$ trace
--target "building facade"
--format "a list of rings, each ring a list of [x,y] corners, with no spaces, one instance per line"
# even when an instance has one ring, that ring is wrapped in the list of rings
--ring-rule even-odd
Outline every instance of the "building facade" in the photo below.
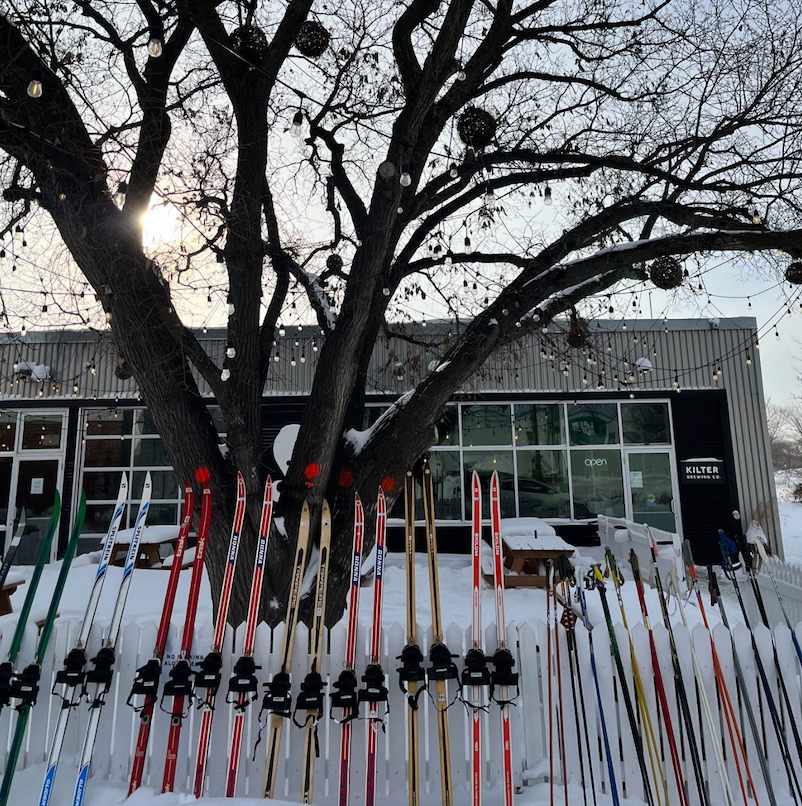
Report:
[[[452,399],[441,418],[431,460],[435,480],[438,533],[442,550],[463,550],[470,517],[468,487],[473,468],[486,478],[496,469],[500,474],[502,517],[543,517],[571,543],[593,542],[597,514],[628,518],[681,534],[691,540],[698,563],[717,560],[717,529],[745,530],[751,520],[759,521],[776,552],[782,551],[765,412],[755,320],[740,318],[731,320],[646,320],[593,322],[588,343],[577,350],[566,344],[567,324],[557,323],[491,360]],[[132,379],[126,379],[110,339],[85,332],[47,333],[0,339],[0,540],[5,546],[17,507],[25,504],[33,528],[44,529],[56,488],[73,508],[83,488],[89,503],[81,550],[95,550],[110,518],[121,473],[127,471],[132,480],[128,520],[133,522],[146,471],[152,472],[154,487],[149,523],[178,523],[181,491],[170,469],[170,460]],[[294,327],[278,339],[264,393],[262,415],[266,469],[279,473],[269,448],[282,426],[299,421],[314,373],[320,336],[309,327]],[[381,339],[376,346],[369,374],[372,389],[363,425],[367,428],[392,400],[433,371],[451,336],[448,324],[432,323],[407,330],[405,339]],[[225,347],[224,332],[198,334],[210,356],[222,363]],[[207,387],[199,381],[224,444],[225,426]],[[36,542],[28,540],[21,561],[33,562]],[[65,517],[59,538],[63,547],[70,525]]]

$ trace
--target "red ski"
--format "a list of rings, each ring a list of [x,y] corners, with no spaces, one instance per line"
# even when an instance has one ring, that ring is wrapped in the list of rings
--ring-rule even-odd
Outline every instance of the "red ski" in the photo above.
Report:
[[[493,677],[496,684],[496,697],[501,706],[504,806],[512,806],[514,789],[513,785],[512,768],[509,683],[506,678],[512,679],[518,676],[511,673],[513,659],[507,645],[504,603],[504,584],[500,530],[499,472],[495,471],[491,481],[491,518],[494,561],[494,574],[498,647],[493,660],[495,667]]]
[[[129,789],[129,795],[141,786],[154,706],[158,699],[158,686],[161,673],[162,661],[167,639],[185,547],[194,509],[194,494],[189,481],[185,481],[183,517],[174,553],[159,627],[153,655],[149,662],[138,670],[133,686],[131,695],[144,694],[145,700],[140,712],[140,727],[137,740]]]
[[[472,561],[473,579],[472,602],[472,633],[471,650],[476,652],[476,657],[484,661],[482,646],[481,594],[481,489],[478,473],[474,471],[472,475]],[[482,701],[482,686],[471,686],[470,702],[471,708],[471,751],[472,755],[471,782],[472,802],[473,806],[481,806],[482,799],[481,778],[481,727]],[[482,663],[484,669],[478,670],[485,673],[486,664]]]
[[[359,495],[355,493],[355,517],[353,541],[352,573],[348,601],[348,620],[345,667],[334,687],[339,691],[332,695],[332,707],[343,707],[342,720],[339,790],[338,806],[348,806],[350,779],[350,760],[352,725],[352,717],[356,712],[356,680],[354,669],[356,652],[362,545],[364,534],[364,512]]]
[[[173,696],[173,702],[164,773],[164,786],[173,787],[185,697],[191,693],[192,687],[190,681],[192,673],[189,661],[190,655],[204,562],[212,511],[212,499],[208,483],[210,474],[204,468],[195,473],[197,480],[203,483],[203,491],[200,520],[196,546],[196,552],[193,564],[180,654],[176,664],[170,672],[170,680],[165,685],[163,697]]]
[[[256,551],[242,657],[237,662],[234,668],[234,674],[229,685],[229,693],[237,693],[230,749],[226,790],[226,797],[234,797],[236,792],[238,769],[246,706],[256,698],[257,682],[254,674],[256,667],[253,658],[255,634],[259,613],[265,560],[272,517],[273,501],[272,479],[268,476],[265,487],[259,536]]]
[[[379,702],[387,702],[387,690],[384,684],[384,673],[381,667],[382,602],[383,588],[383,567],[386,537],[386,504],[383,491],[380,486],[378,492],[373,617],[369,663],[362,679],[367,687],[359,692],[360,700],[368,701],[368,729],[365,806],[375,806],[376,800],[375,784],[378,731],[381,720],[379,713]]]
[[[222,661],[221,653],[227,624],[228,611],[246,504],[246,490],[242,474],[238,472],[237,493],[237,500],[229,545],[227,561],[215,625],[215,631],[211,651],[201,664],[200,670],[195,673],[195,689],[202,688],[206,690],[206,694],[201,704],[202,714],[194,777],[193,791],[196,798],[200,798],[203,792],[215,697],[220,684]],[[172,791],[172,779],[168,790],[165,769],[165,785],[162,792]]]

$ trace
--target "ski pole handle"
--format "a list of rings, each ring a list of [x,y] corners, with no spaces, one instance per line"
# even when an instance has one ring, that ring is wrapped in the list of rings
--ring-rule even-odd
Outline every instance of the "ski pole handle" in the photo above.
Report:
[[[761,565],[768,562],[768,556],[765,547],[760,539],[755,539],[754,545],[760,558]]]
[[[637,584],[641,578],[638,558],[633,548],[630,552],[630,562],[633,572],[634,580]]]

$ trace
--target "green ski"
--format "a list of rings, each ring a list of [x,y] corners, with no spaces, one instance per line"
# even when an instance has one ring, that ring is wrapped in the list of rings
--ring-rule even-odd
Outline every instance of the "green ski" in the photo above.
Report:
[[[7,660],[0,665],[0,710],[9,703],[13,670],[21,645],[30,611],[33,603],[40,578],[50,555],[50,547],[59,522],[61,507],[61,498],[56,490],[50,521],[38,555],[32,576],[28,583],[28,588],[13,637]]]
[[[40,634],[34,659],[22,672],[13,676],[10,686],[9,698],[21,700],[16,707],[18,714],[13,738],[0,790],[0,806],[7,806],[10,791],[20,752],[23,745],[30,710],[36,703],[42,666],[57,615],[60,602],[72,561],[76,552],[85,517],[86,503],[86,494],[82,492],[78,510],[45,621]]]

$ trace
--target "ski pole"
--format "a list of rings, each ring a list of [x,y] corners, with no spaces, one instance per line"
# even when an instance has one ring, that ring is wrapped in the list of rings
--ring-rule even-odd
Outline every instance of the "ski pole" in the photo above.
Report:
[[[551,597],[549,592],[552,584],[554,571],[553,563],[550,559],[547,563],[546,619],[547,635],[547,670],[549,729],[549,772],[550,794],[550,806],[554,806],[554,726],[552,716],[554,712],[553,706],[552,639]]]
[[[655,733],[635,651],[628,625],[621,588],[624,583],[624,578],[611,551],[608,547],[605,551],[606,565],[608,572],[612,577],[623,625],[627,633],[634,684],[639,714],[645,729],[646,742],[658,806],[668,806],[669,802],[666,778],[660,760],[661,753]],[[661,788],[663,796],[662,802],[660,795]],[[661,787],[657,786],[659,780]]]
[[[681,666],[679,661],[673,629],[670,620],[657,559],[657,550],[656,543],[647,524],[654,577],[663,620],[668,633],[671,652],[671,657],[675,683],[675,687],[678,697],[682,719],[685,723],[691,759],[700,800],[703,806],[710,806],[709,796],[707,790],[694,726],[690,710],[688,697]]]
[[[613,802],[614,806],[620,806],[612,754],[610,747],[603,706],[592,637],[592,628],[588,615],[584,593],[581,586],[577,584],[577,594],[579,598],[583,622],[588,632],[588,636],[591,666],[596,692],[606,758]]]
[[[770,631],[772,645],[773,657],[777,674],[777,681],[788,715],[794,714],[784,677],[782,673],[774,634],[771,629],[769,620],[762,594],[757,578],[749,545],[744,540],[740,550],[749,578],[751,586],[763,625]],[[790,724],[798,757],[802,762],[802,740],[794,718],[789,718]]]
[[[708,575],[718,604],[722,622],[730,634],[734,666],[736,675],[736,679],[741,689],[743,706],[746,712],[765,783],[767,788],[767,792],[771,806],[778,806],[766,760],[760,729],[757,723],[749,696],[746,679],[741,666],[733,634],[728,620],[718,584],[717,578],[712,566],[708,566]]]
[[[733,797],[725,767],[721,747],[721,740],[711,710],[705,687],[705,681],[699,666],[693,641],[691,639],[690,644],[692,663],[698,686],[699,695],[710,733],[721,782],[729,806],[733,806]],[[690,633],[684,610],[684,604],[680,590],[679,579],[675,568],[671,568],[668,577],[669,593],[672,588],[678,602],[678,607],[682,622],[686,630]]]
[[[581,730],[580,725],[584,724],[585,731],[586,747],[588,751],[588,763],[592,772],[592,763],[589,748],[589,741],[587,725],[586,721],[580,721],[580,712],[577,700],[577,684],[582,682],[578,662],[575,629],[576,615],[570,605],[570,587],[575,586],[576,582],[572,567],[564,551],[558,559],[558,567],[564,608],[561,623],[565,629],[568,651],[568,658],[571,686],[571,691],[579,754],[580,776],[584,806],[587,806],[587,790]],[[577,671],[575,676],[574,665],[577,661]],[[582,703],[582,713],[584,714],[584,703]]]
[[[685,788],[684,778],[674,732],[658,656],[646,605],[643,583],[641,577],[638,559],[635,552],[630,550],[630,561],[636,586],[644,624],[648,632],[653,670],[660,708],[662,712],[669,746],[672,763],[681,803],[685,806],[688,804],[688,797]]]
[[[755,787],[738,723],[738,719],[730,697],[729,691],[720,662],[712,631],[708,623],[703,599],[697,577],[690,542],[686,539],[683,544],[683,557],[690,580],[690,584],[697,597],[697,601],[704,625],[708,632],[712,654],[714,670],[727,724],[738,776],[744,802],[744,806],[748,806],[748,797],[741,768],[742,758],[749,783],[757,805],[757,797]]]
[[[564,792],[564,804],[568,806],[568,789],[566,748],[565,741],[563,697],[562,679],[561,670],[562,665],[561,661],[560,638],[558,629],[556,587],[554,576],[554,566],[552,565],[552,573],[547,596],[554,596],[555,640],[558,704],[558,721],[562,766],[562,773]]]
[[[732,582],[744,620],[744,624],[750,632],[751,644],[759,676],[781,752],[791,788],[791,793],[795,802],[799,804],[798,793],[802,794],[793,764],[784,730],[772,692],[766,671],[751,626],[736,576],[731,557],[737,550],[735,545],[722,530],[719,530],[720,542],[725,576]]]
[[[615,631],[610,612],[603,575],[599,564],[594,564],[591,569],[593,586],[599,591],[603,610],[610,640],[611,652],[615,662],[630,727],[637,755],[647,802],[653,806],[654,800],[645,759],[641,734],[638,729],[636,716],[632,701],[628,683],[618,645]]]
[[[754,544],[756,547],[761,559],[761,567],[765,567],[768,575],[771,581],[787,626],[791,634],[793,642],[799,660],[802,665],[802,647],[801,647],[787,612],[778,584],[769,564],[769,559],[761,540],[756,540]]]

